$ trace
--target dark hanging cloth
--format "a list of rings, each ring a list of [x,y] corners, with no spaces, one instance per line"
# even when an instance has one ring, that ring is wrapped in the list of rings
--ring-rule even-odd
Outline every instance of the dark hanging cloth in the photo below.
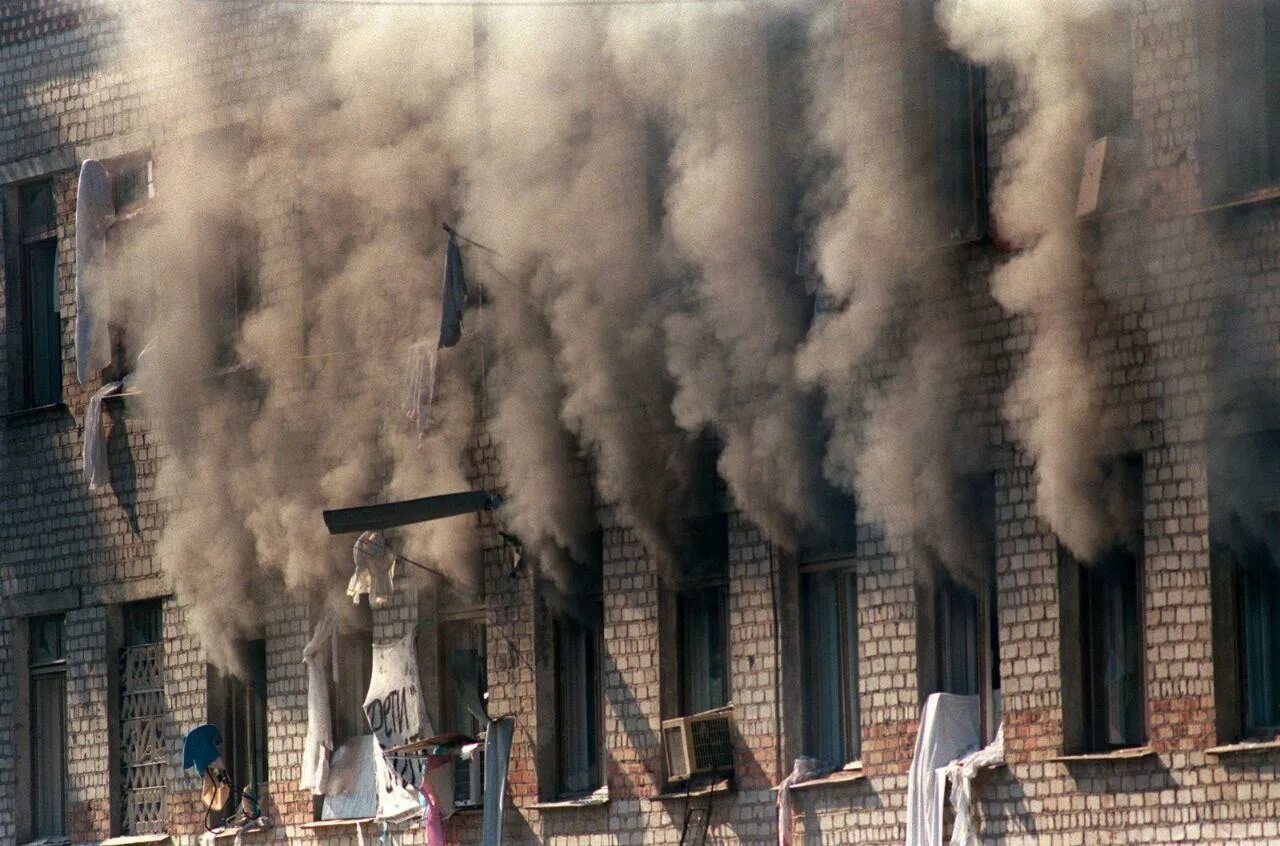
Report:
[[[466,303],[467,293],[460,251],[454,234],[450,232],[447,246],[444,276],[443,297],[440,334],[438,348],[452,347],[457,344],[461,338],[463,313]]]

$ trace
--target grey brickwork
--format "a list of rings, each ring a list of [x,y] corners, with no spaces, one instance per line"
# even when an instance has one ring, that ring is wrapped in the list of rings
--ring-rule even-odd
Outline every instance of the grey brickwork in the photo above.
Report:
[[[1028,349],[1029,326],[1004,315],[986,291],[986,276],[1003,255],[993,242],[957,247],[948,259],[978,370],[964,415],[979,421],[995,455],[1001,664],[1008,765],[980,774],[976,788],[983,841],[1011,846],[1142,843],[1280,844],[1280,749],[1220,758],[1205,752],[1216,744],[1205,443],[1214,393],[1213,332],[1227,287],[1249,292],[1237,308],[1248,317],[1250,348],[1275,386],[1279,313],[1280,205],[1270,201],[1224,211],[1204,210],[1197,184],[1200,129],[1196,0],[1134,0],[1134,114],[1142,136],[1140,181],[1148,207],[1101,222],[1090,354],[1105,374],[1106,404],[1123,442],[1143,453],[1147,757],[1063,763],[1063,703],[1056,539],[1035,513],[1033,468],[1000,415],[1003,393]],[[174,80],[129,78],[112,65],[123,20],[103,5],[75,0],[24,0],[0,10],[0,172],[8,182],[48,173],[56,175],[65,406],[6,417],[0,424],[0,843],[17,843],[29,789],[21,772],[28,717],[22,710],[23,617],[65,610],[68,659],[68,810],[73,843],[95,843],[110,835],[117,805],[110,711],[120,603],[164,596],[168,831],[176,843],[194,843],[200,830],[197,783],[180,769],[182,734],[205,719],[205,660],[155,555],[166,507],[153,482],[163,448],[134,398],[107,401],[113,484],[90,495],[78,472],[86,392],[75,383],[72,344],[75,163],[87,156],[124,153],[251,114],[257,81],[289,73],[295,23],[266,4],[195,4],[218,48],[200,53],[207,66],[173,68]],[[663,765],[660,742],[663,602],[659,567],[630,528],[604,519],[604,734],[608,803],[592,807],[541,808],[548,730],[544,611],[529,567],[511,574],[491,522],[483,521],[490,710],[518,717],[511,767],[508,842],[631,846],[678,843],[687,801],[712,810],[707,843],[775,843],[774,786],[799,750],[794,563],[737,516],[731,530],[729,611],[732,688],[738,732],[735,790],[705,798],[661,797]],[[858,524],[859,626],[864,778],[804,788],[795,794],[797,836],[806,844],[899,843],[904,837],[906,777],[919,708],[915,570],[891,551],[878,525]],[[300,655],[311,624],[306,600],[281,597],[261,626],[268,645],[269,812],[278,824],[255,843],[356,843],[352,826],[310,829],[311,797],[297,789],[306,717],[306,678]],[[268,203],[260,264],[277,289],[297,282],[299,250],[286,199]],[[1004,70],[988,74],[989,148],[997,172],[1008,140],[1025,116],[1026,100]],[[375,618],[379,640],[431,629],[432,609],[403,593]],[[874,48],[896,40],[891,2],[850,2]],[[219,97],[214,115],[181,115],[181,78],[207,72]],[[501,486],[498,449],[482,431],[474,446],[474,477]],[[449,822],[451,842],[477,842],[480,816],[469,810]],[[12,349],[0,343],[0,408],[9,408]],[[17,332],[0,307],[0,337]]]

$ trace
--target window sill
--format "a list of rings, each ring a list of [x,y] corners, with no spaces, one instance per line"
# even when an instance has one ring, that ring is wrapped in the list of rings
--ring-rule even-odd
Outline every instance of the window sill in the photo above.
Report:
[[[557,810],[596,807],[607,805],[610,801],[607,786],[587,795],[574,798],[535,803],[531,807],[536,810]]]
[[[112,837],[101,841],[99,846],[133,846],[136,844],[158,844],[171,842],[170,837],[167,833],[158,833],[156,834],[148,834]]]
[[[1049,762],[1066,764],[1144,759],[1157,756],[1155,750],[1149,746],[1138,746],[1103,752],[1067,754],[1048,758]]]
[[[1223,201],[1206,206],[1196,210],[1195,214],[1208,214],[1238,208],[1264,204],[1280,199],[1280,186],[1272,186],[1256,190],[1233,199]]]
[[[0,414],[0,420],[9,421],[15,421],[55,414],[61,411],[67,411],[67,406],[62,402],[41,405],[13,410]]]
[[[1212,747],[1205,750],[1206,755],[1217,757],[1226,757],[1280,751],[1280,738],[1262,741],[1245,741]]]
[[[372,817],[366,818],[335,819],[311,821],[301,824],[300,828],[304,830],[317,831],[354,829],[368,825],[385,823],[398,825],[414,821],[420,817],[420,810],[407,811],[398,816],[383,818]]]
[[[269,825],[255,825],[251,827],[235,828],[229,828],[212,832],[214,839],[235,838],[244,835],[249,835],[269,833],[274,829]]]
[[[791,790],[804,790],[855,783],[867,779],[861,761],[853,761],[842,768],[817,777],[796,782],[790,785]],[[776,793],[781,790],[781,785],[776,785],[770,790]]]
[[[680,800],[732,792],[734,788],[732,779],[723,778],[715,782],[705,786],[688,790],[672,789],[673,785],[668,787],[666,791],[655,794],[650,797],[650,801],[659,801]]]
[[[68,846],[71,842],[70,838],[66,836],[48,836],[40,838],[21,844],[21,846]]]
[[[319,820],[302,823],[300,828],[304,830],[313,831],[352,829],[377,822],[376,818],[355,818],[351,819],[341,819]]]

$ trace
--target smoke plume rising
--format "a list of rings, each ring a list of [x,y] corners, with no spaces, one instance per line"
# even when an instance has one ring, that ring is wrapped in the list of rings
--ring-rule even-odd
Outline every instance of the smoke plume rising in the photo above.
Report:
[[[1006,150],[1006,160],[995,187],[994,215],[999,236],[1020,251],[994,271],[991,284],[995,297],[1007,311],[1030,318],[1032,337],[1025,363],[1006,399],[1006,416],[1036,465],[1038,511],[1064,543],[1081,560],[1091,560],[1116,533],[1097,491],[1104,480],[1103,462],[1110,449],[1096,368],[1086,350],[1088,284],[1077,229],[1075,204],[1083,153],[1091,138],[1090,61],[1081,58],[1082,45],[1091,44],[1090,29],[1104,19],[1112,0],[1064,3],[1041,0],[950,0],[941,6],[940,17],[954,47],[979,64],[1008,64],[1031,99],[1028,113]]]

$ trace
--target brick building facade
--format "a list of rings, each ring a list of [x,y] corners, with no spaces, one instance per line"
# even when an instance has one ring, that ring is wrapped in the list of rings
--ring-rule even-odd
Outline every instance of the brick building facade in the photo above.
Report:
[[[635,532],[601,509],[601,787],[586,798],[558,802],[558,631],[534,566],[515,569],[491,519],[482,518],[484,596],[448,604],[433,591],[402,590],[371,616],[374,643],[416,633],[425,686],[439,719],[440,643],[450,622],[483,621],[490,713],[516,715],[506,842],[605,843],[767,843],[778,837],[774,788],[812,741],[810,620],[821,561],[839,560],[855,575],[839,613],[855,620],[857,765],[794,791],[796,837],[805,843],[901,843],[905,835],[907,774],[924,694],[959,687],[983,696],[989,729],[998,693],[1008,763],[980,773],[974,787],[982,842],[1010,844],[1280,843],[1280,745],[1255,741],[1267,727],[1270,674],[1247,621],[1267,577],[1242,587],[1225,563],[1213,502],[1251,466],[1264,492],[1220,500],[1270,508],[1268,434],[1280,428],[1274,401],[1280,220],[1274,165],[1222,147],[1216,131],[1238,128],[1204,71],[1234,54],[1222,46],[1242,32],[1208,10],[1250,6],[1271,43],[1280,38],[1273,4],[1216,0],[1133,0],[1122,5],[1130,52],[1128,134],[1136,140],[1135,204],[1118,204],[1079,222],[1091,270],[1087,352],[1097,368],[1118,454],[1133,456],[1141,539],[1132,561],[1137,619],[1120,625],[1137,642],[1136,725],[1096,710],[1087,693],[1090,577],[1083,578],[1035,507],[1035,464],[1000,413],[1006,389],[1026,357],[1033,321],[1004,313],[988,293],[989,273],[1010,251],[993,230],[948,246],[940,260],[976,366],[961,414],[979,424],[991,455],[976,474],[989,480],[995,588],[956,613],[942,610],[960,589],[944,578],[926,582],[873,521],[858,516],[855,542],[836,554],[798,561],[737,512],[728,515],[722,612],[727,683],[736,725],[732,788],[693,793],[666,782],[659,722],[679,714],[679,593]],[[182,769],[182,735],[208,719],[215,677],[156,551],[169,508],[154,479],[168,446],[147,426],[144,401],[129,395],[104,402],[112,484],[90,493],[80,470],[87,387],[77,384],[73,349],[76,174],[81,161],[163,151],[200,131],[262,119],[254,105],[310,44],[288,7],[251,3],[186,3],[208,42],[169,77],[137,79],[118,60],[131,12],[88,0],[29,0],[0,9],[0,189],[4,189],[4,309],[0,311],[0,593],[0,842],[25,843],[61,829],[73,844],[153,831],[193,844],[203,829],[198,783]],[[313,822],[313,797],[298,788],[307,718],[307,670],[300,657],[316,621],[309,600],[283,593],[259,631],[265,680],[265,790],[272,829],[246,836],[259,843],[355,843],[380,834],[376,823]],[[1031,103],[1009,69],[994,65],[979,79],[984,186],[995,185]],[[50,389],[24,359],[36,341],[24,281],[43,244],[54,244],[61,384]],[[867,56],[895,54],[907,16],[896,2],[851,2],[847,11]],[[284,201],[264,213],[279,229],[261,242],[264,288],[303,265]],[[128,689],[159,680],[159,731],[144,751],[122,749],[123,723],[139,718]],[[482,426],[470,454],[473,483],[502,488],[499,446]],[[970,613],[972,676],[952,672],[948,620]],[[66,776],[35,783],[63,794],[64,818],[33,798],[36,773],[62,756]],[[187,74],[202,74],[213,101],[198,113],[183,114],[181,89]],[[479,842],[479,811],[462,810],[448,822],[450,842]],[[1277,147],[1280,106],[1262,99],[1264,146]],[[64,690],[65,716],[51,718],[35,704]],[[146,654],[163,669],[131,674],[129,656]],[[22,213],[48,200],[53,206],[27,231]],[[51,749],[49,730],[65,719],[65,749]],[[1268,43],[1261,50],[1268,80],[1280,69]]]

